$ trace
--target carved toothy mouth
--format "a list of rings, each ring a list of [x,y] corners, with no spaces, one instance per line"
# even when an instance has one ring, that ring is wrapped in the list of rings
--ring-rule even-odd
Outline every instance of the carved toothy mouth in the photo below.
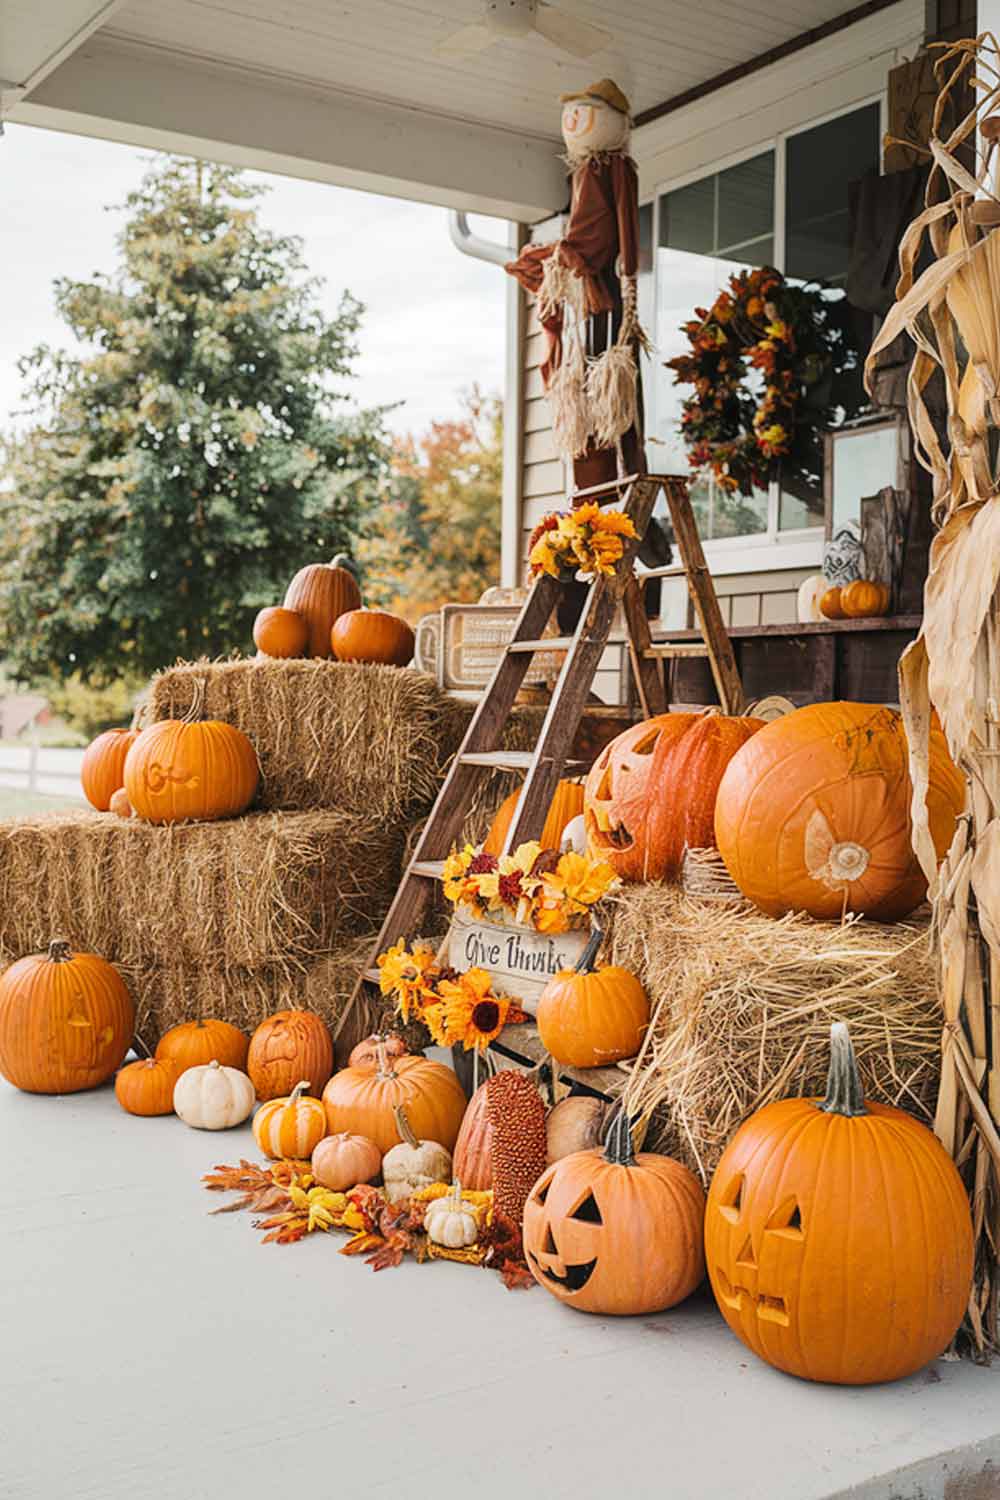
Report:
[[[597,1258],[586,1263],[566,1265],[564,1274],[560,1275],[541,1266],[533,1252],[527,1251],[528,1255],[538,1273],[544,1280],[565,1291],[574,1293],[580,1291],[588,1282],[597,1264]]]
[[[735,1312],[743,1312],[744,1302],[755,1309],[759,1320],[778,1324],[787,1327],[790,1323],[787,1306],[783,1298],[763,1293],[754,1293],[745,1287],[733,1285],[721,1267],[716,1266],[716,1274],[720,1299]]]

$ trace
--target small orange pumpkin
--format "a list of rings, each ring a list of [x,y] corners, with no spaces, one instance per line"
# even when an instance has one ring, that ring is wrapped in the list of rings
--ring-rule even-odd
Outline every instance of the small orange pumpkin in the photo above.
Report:
[[[359,608],[361,604],[361,593],[353,575],[344,565],[348,560],[345,554],[339,554],[328,564],[311,564],[299,570],[289,585],[284,600],[284,608],[298,613],[305,619],[308,631],[307,654],[311,657],[329,658],[332,654],[331,630],[336,620],[345,612]]]
[[[115,1080],[115,1092],[119,1103],[126,1112],[138,1116],[149,1117],[173,1114],[173,1089],[182,1069],[172,1057],[139,1059],[120,1069]]]
[[[404,667],[412,660],[415,644],[414,632],[406,621],[386,611],[358,608],[341,615],[332,627],[331,642],[333,653],[338,660],[377,663]]]
[[[170,1059],[178,1063],[179,1073],[196,1066],[202,1066],[214,1060],[225,1066],[246,1071],[249,1040],[243,1032],[228,1022],[217,1019],[200,1019],[179,1024],[168,1030],[160,1039],[155,1049],[156,1059]]]
[[[846,617],[842,602],[842,590],[840,586],[834,586],[827,589],[821,596],[819,602],[819,609],[822,616],[827,619],[838,620]]]
[[[260,1106],[253,1119],[253,1134],[259,1148],[271,1158],[301,1160],[308,1159],[327,1132],[325,1111],[321,1100],[308,1095],[309,1081],[303,1080],[297,1083],[290,1096],[271,1100]]]
[[[124,770],[124,786],[136,815],[158,825],[187,820],[209,821],[236,816],[245,811],[255,795],[259,778],[259,766],[253,745],[242,731],[223,721],[201,719],[205,690],[205,681],[199,678],[189,713],[181,720],[161,720],[142,730],[127,753]]]
[[[345,1068],[331,1077],[323,1093],[329,1133],[358,1133],[375,1142],[383,1155],[403,1140],[397,1124],[396,1110],[403,1107],[414,1137],[441,1144],[449,1153],[453,1149],[466,1107],[466,1097],[454,1072],[444,1065],[421,1056],[407,1056],[391,1059],[382,1055],[374,1073],[364,1068]]]
[[[286,1009],[273,1014],[257,1026],[250,1043],[246,1069],[253,1083],[259,1100],[266,1101],[290,1095],[299,1079],[307,1077],[318,1094],[331,1076],[334,1065],[334,1050],[329,1031],[321,1017],[312,1012],[296,1009]]]
[[[376,1033],[364,1039],[355,1045],[348,1058],[348,1067],[363,1069],[374,1072],[378,1066],[379,1046],[384,1047],[386,1057],[391,1060],[409,1055],[409,1050],[403,1038],[395,1034]]]
[[[114,728],[99,734],[90,744],[84,754],[81,764],[80,777],[82,789],[88,801],[99,811],[108,811],[111,807],[112,797],[124,784],[124,767],[127,754],[139,733],[131,729]]]
[[[308,642],[309,628],[306,620],[298,611],[279,606],[263,608],[258,614],[253,624],[253,640],[259,651],[272,658],[283,659],[302,657]]]
[[[843,613],[847,618],[866,617],[877,617],[885,615],[889,605],[890,591],[886,584],[868,580],[855,580],[841,589],[840,602]]]
[[[370,1183],[381,1171],[382,1155],[375,1143],[365,1137],[346,1133],[325,1135],[313,1149],[311,1161],[312,1173],[317,1183],[335,1192],[343,1192],[363,1183]]]
[[[617,966],[592,967],[604,933],[596,928],[574,970],[562,970],[548,982],[539,999],[536,1018],[540,1038],[549,1054],[564,1065],[584,1068],[605,1066],[637,1054],[650,1017],[649,1002],[641,982],[630,972]]]
[[[564,779],[560,781],[550,804],[540,838],[541,848],[559,850],[566,826],[584,811],[584,789],[582,783]],[[483,845],[483,852],[499,856],[511,825],[520,795],[520,790],[516,790],[507,797],[498,809]],[[459,1174],[460,1179],[467,1188],[472,1189],[472,1184]]]
[[[124,787],[120,787],[111,796],[108,810],[113,815],[124,818],[130,818],[134,816],[134,811]]]

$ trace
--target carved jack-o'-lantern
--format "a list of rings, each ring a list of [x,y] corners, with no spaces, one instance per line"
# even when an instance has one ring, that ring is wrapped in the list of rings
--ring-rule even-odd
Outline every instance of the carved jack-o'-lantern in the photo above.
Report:
[[[579,1310],[604,1314],[643,1314],[662,1310],[688,1297],[704,1276],[702,1229],[705,1199],[700,1186],[691,1172],[670,1158],[652,1153],[634,1154],[627,1117],[620,1111],[609,1129],[604,1150],[585,1150],[563,1158],[547,1169],[530,1193],[524,1209],[523,1241],[527,1262],[536,1280],[559,1300]]]
[[[900,1109],[865,1102],[846,1025],[837,1022],[831,1030],[832,1054],[827,1094],[824,1100],[790,1099],[770,1104],[746,1121],[725,1150],[710,1188],[705,1221],[706,1260],[715,1297],[730,1328],[762,1359],[784,1371],[813,1380],[844,1384],[865,1384],[902,1378],[944,1351],[962,1320],[972,1277],[973,1237],[968,1201],[953,1162],[930,1131]]]

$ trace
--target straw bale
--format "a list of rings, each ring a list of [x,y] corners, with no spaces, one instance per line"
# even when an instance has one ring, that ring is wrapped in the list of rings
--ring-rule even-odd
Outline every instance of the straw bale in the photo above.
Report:
[[[282,814],[260,813],[233,820],[160,826],[93,812],[70,812],[0,824],[0,944],[19,955],[38,950],[54,933],[123,964],[162,963],[294,970],[334,949],[343,939],[372,931],[380,922],[397,888],[405,830],[356,811],[331,810]]]
[[[792,915],[777,921],[743,905],[694,898],[673,886],[630,886],[611,903],[610,960],[636,971],[646,986],[653,1010],[651,1025],[624,1094],[630,1112],[652,1120],[651,1142],[679,1157],[707,1182],[724,1148],[739,1124],[763,1104],[782,1097],[822,1095],[825,1089],[831,1021],[848,1021],[868,1099],[905,1108],[927,1122],[933,1114],[940,1072],[941,1009],[927,923],[911,918],[909,924],[885,925],[852,920],[842,925]]]
[[[265,809],[300,810],[337,807],[363,809],[372,817],[395,821],[427,809],[437,793],[446,764],[464,732],[462,714],[430,677],[410,669],[317,660],[232,659],[227,661],[180,663],[159,673],[150,684],[149,721],[182,716],[190,708],[196,680],[206,680],[205,716],[230,722],[249,736],[257,751],[263,777],[256,804]]]

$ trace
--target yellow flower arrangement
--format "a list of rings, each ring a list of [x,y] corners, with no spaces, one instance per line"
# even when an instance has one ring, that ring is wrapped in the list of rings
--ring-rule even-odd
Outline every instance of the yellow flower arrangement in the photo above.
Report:
[[[402,1020],[419,1019],[427,1028],[436,1044],[443,1046],[462,1045],[464,1049],[484,1051],[506,1024],[526,1020],[525,1014],[514,998],[493,995],[490,974],[479,967],[463,973],[441,966],[430,946],[417,942],[409,952],[401,940],[378,958],[382,994],[393,996]]]
[[[462,852],[454,851],[445,865],[445,895],[454,905],[467,907],[480,917],[506,915],[517,922],[542,932],[559,933],[584,924],[591,907],[603,898],[618,880],[612,868],[605,862],[571,852],[560,855],[544,850],[536,841],[528,841],[509,854],[499,857],[473,851],[469,845]]]
[[[636,534],[631,518],[621,510],[604,510],[595,502],[589,502],[569,512],[556,512],[546,516],[533,533],[529,550],[529,563],[532,576],[544,573],[556,578],[566,578],[576,573],[612,575],[623,554],[625,538],[634,539]]]
[[[401,939],[386,952],[380,955],[377,961],[380,972],[380,990],[383,995],[395,994],[400,1017],[407,1022],[413,1014],[419,1016],[428,996],[434,994],[430,977],[436,971],[436,954],[429,945],[417,942],[410,951],[406,949],[405,940]]]

